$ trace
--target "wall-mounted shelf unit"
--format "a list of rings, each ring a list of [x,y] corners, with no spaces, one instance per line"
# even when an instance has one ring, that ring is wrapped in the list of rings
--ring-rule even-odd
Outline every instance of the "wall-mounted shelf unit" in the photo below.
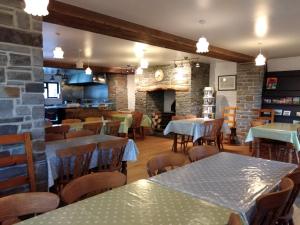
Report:
[[[294,122],[300,121],[300,71],[281,71],[279,72],[266,72],[264,79],[264,83],[262,95],[262,108],[271,108],[275,110],[275,122],[293,123]]]

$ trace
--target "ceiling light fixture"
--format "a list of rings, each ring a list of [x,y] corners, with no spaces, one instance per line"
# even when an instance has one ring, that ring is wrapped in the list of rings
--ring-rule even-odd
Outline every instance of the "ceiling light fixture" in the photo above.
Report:
[[[138,75],[142,75],[143,73],[143,69],[140,67],[136,69],[135,74]]]
[[[134,52],[136,57],[138,58],[142,58],[144,57],[145,47],[146,49],[146,44],[142,43],[135,43],[134,48]]]
[[[92,75],[92,71],[90,67],[89,66],[89,60],[88,62],[88,66],[85,71],[85,74],[88,75]]]
[[[55,47],[55,49],[53,51],[53,58],[59,59],[63,59],[64,57],[64,52],[61,47]]]
[[[261,47],[260,46],[260,51],[255,60],[256,67],[257,66],[264,66],[266,63],[266,58],[262,55],[261,51]],[[261,45],[261,43],[258,44]]]
[[[147,69],[149,65],[149,64],[148,60],[144,59],[141,59],[140,63],[140,67],[143,69]]]
[[[198,40],[197,44],[196,45],[197,49],[196,52],[199,53],[205,53],[209,52],[209,43],[205,37],[203,36],[201,36]],[[200,20],[199,22],[203,27],[206,22],[205,20],[204,20]]]
[[[195,65],[196,68],[199,68],[200,67],[200,63],[198,61]]]
[[[25,6],[24,10],[25,12],[34,16],[45,16],[49,14],[49,13],[47,9],[49,2],[49,0],[25,0]]]

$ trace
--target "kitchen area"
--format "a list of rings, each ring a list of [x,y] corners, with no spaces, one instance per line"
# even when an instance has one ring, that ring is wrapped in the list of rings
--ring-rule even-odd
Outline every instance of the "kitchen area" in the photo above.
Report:
[[[87,117],[101,117],[104,111],[115,110],[117,106],[109,98],[108,76],[106,73],[86,74],[85,69],[69,69],[48,67],[44,67],[44,87],[45,109],[45,116],[48,121],[54,124],[60,124],[63,119],[69,119],[76,118],[83,119]]]

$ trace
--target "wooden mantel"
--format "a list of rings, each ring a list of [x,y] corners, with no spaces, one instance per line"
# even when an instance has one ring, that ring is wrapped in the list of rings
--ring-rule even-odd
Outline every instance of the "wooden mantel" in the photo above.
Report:
[[[181,37],[175,35],[151,28],[102,14],[64,3],[55,0],[51,0],[48,8],[49,12],[49,16],[43,17],[43,21],[83,30],[119,38],[148,44],[152,45],[194,54],[196,53],[196,41]],[[210,45],[209,48],[209,52],[203,55],[210,57],[241,63],[254,61],[254,57],[225,49]]]

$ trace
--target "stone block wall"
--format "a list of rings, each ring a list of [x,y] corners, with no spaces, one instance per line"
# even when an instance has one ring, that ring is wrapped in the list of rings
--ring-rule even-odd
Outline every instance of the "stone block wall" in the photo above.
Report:
[[[237,132],[240,142],[243,143],[250,127],[250,121],[256,117],[251,109],[256,109],[261,108],[262,91],[263,83],[264,71],[265,67],[258,67],[253,63],[244,63],[242,64],[238,64],[237,69],[237,106],[238,108],[236,117],[237,125]]]
[[[23,0],[0,0],[0,135],[20,133],[28,131],[32,133],[33,148],[35,163],[35,168],[37,175],[37,181],[39,188],[46,187],[47,177],[47,170],[44,151],[44,118],[43,75],[42,28],[42,23],[41,18],[31,17],[23,11],[24,5]],[[10,176],[26,173],[26,169],[21,166],[8,170],[3,168],[0,172],[0,180]],[[17,154],[23,151],[23,146],[13,146],[0,146],[0,155]]]
[[[127,84],[127,76],[125,75],[116,75],[112,74],[107,76],[108,92],[109,96],[108,96],[110,101],[112,101],[113,105],[113,110],[126,109],[128,108],[128,103]]]

